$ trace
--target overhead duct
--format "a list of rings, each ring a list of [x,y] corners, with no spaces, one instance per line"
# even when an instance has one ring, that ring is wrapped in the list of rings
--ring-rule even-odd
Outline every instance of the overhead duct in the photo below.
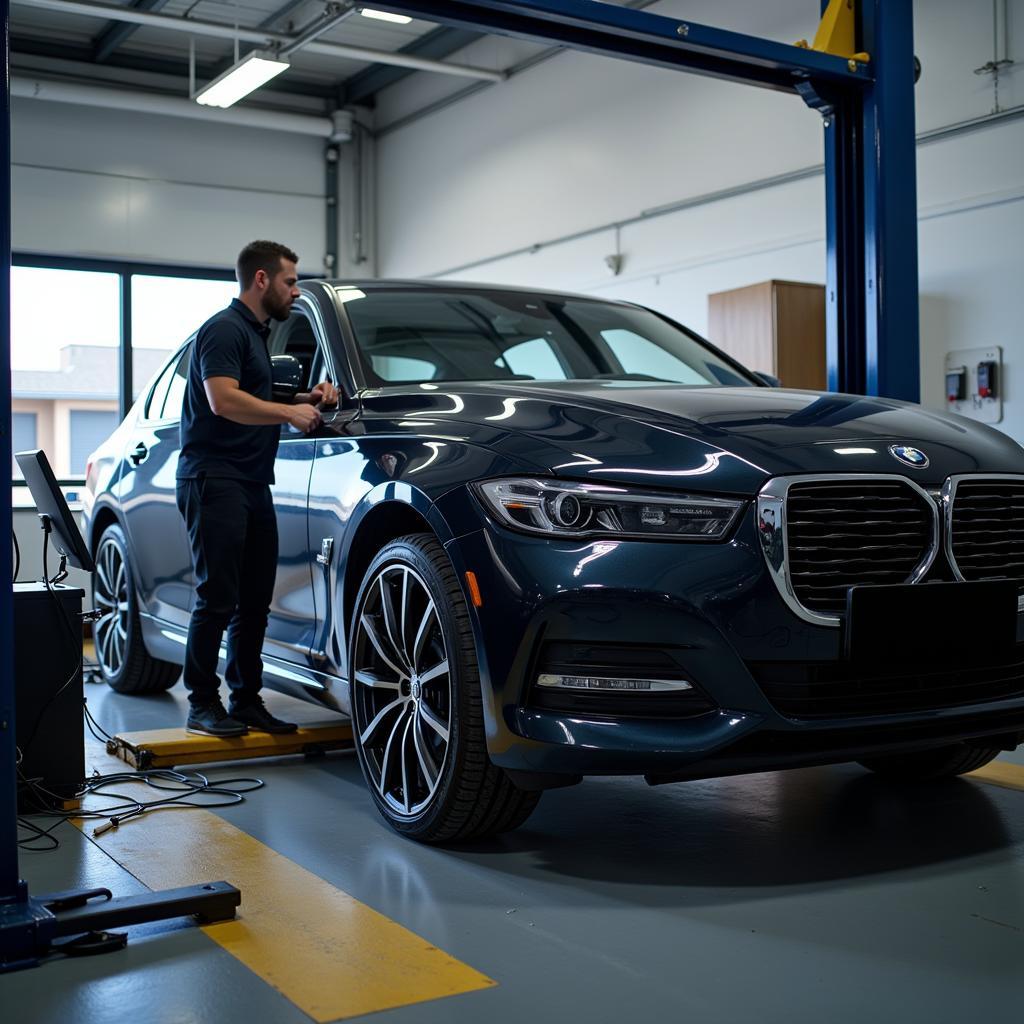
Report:
[[[234,107],[223,109],[199,105],[187,99],[80,84],[72,84],[39,78],[16,76],[11,77],[10,90],[12,96],[177,117],[205,120],[219,123],[320,137],[336,142],[347,142],[351,136],[351,115],[341,110],[332,117],[321,117],[294,113]]]

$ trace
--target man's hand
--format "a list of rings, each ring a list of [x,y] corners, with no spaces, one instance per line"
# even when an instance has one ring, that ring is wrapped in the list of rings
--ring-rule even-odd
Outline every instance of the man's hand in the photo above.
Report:
[[[289,414],[288,421],[291,426],[307,434],[313,431],[320,425],[321,419],[319,411],[311,405],[300,405],[289,407]]]
[[[308,400],[310,404],[315,405],[321,404],[328,407],[332,407],[338,405],[339,395],[338,390],[332,382],[328,380],[318,384],[310,391]]]

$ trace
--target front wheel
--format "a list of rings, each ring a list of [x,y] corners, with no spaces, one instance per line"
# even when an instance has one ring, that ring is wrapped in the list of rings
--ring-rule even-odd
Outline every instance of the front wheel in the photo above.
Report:
[[[349,642],[352,715],[357,753],[366,782],[381,814],[396,831],[424,842],[464,841],[513,829],[526,820],[538,802],[540,793],[518,790],[503,771],[490,762],[486,749],[479,673],[466,603],[447,555],[432,534],[413,534],[388,543],[367,569],[356,601]]]
[[[859,762],[863,767],[887,777],[905,781],[929,781],[953,777],[974,771],[989,763],[999,755],[1001,749],[984,746],[973,746],[963,742],[936,749],[864,759]]]
[[[128,694],[150,694],[163,692],[173,686],[181,672],[180,666],[152,657],[145,648],[138,613],[138,599],[133,586],[126,538],[120,526],[113,523],[103,531],[95,556],[96,569],[93,580],[93,601],[95,609],[100,613],[93,630],[97,660],[104,680],[117,692]]]

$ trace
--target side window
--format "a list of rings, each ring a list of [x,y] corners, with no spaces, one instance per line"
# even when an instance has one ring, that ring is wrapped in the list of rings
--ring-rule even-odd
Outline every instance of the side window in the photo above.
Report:
[[[276,327],[269,341],[269,348],[271,356],[282,355],[291,355],[298,359],[303,369],[301,391],[309,390],[315,362],[318,369],[322,361],[318,356],[318,345],[312,323],[302,311],[294,310],[288,320]]]
[[[499,359],[495,361],[495,365],[506,364],[514,375],[526,376],[541,380],[563,380],[567,377],[556,353],[547,339],[538,337],[530,340],[518,343],[506,349]]]
[[[161,419],[180,419],[183,401],[187,384],[192,346],[191,344],[186,347],[177,363],[171,376],[161,414]]]
[[[172,360],[160,375],[147,401],[144,414],[146,419],[159,419],[171,380],[176,370],[176,361]]]
[[[600,332],[625,373],[688,384],[705,385],[715,383],[692,366],[684,362],[668,351],[647,338],[627,329],[615,328]]]

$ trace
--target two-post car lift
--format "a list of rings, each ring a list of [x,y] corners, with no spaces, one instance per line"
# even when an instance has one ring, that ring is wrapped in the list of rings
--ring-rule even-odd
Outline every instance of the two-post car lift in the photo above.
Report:
[[[919,396],[918,301],[912,0],[832,0],[823,4],[822,24],[812,47],[783,44],[644,11],[588,0],[373,0],[376,8],[443,24],[520,37],[794,94],[822,115],[825,141],[827,260],[827,360],[829,389],[917,401]],[[0,965],[34,961],[59,934],[201,911],[199,905],[179,892],[138,897],[98,910],[75,910],[63,923],[19,882],[17,857],[14,704],[12,669],[12,590],[0,585]],[[4,49],[4,82],[0,123],[0,381],[10,380],[10,245],[9,3],[0,0]],[[0,383],[0,494],[10,494],[10,388]],[[0,542],[0,579],[11,579],[10,547]],[[11,504],[0,502],[0,538],[11,531]],[[83,895],[64,894],[64,906],[83,903]]]

